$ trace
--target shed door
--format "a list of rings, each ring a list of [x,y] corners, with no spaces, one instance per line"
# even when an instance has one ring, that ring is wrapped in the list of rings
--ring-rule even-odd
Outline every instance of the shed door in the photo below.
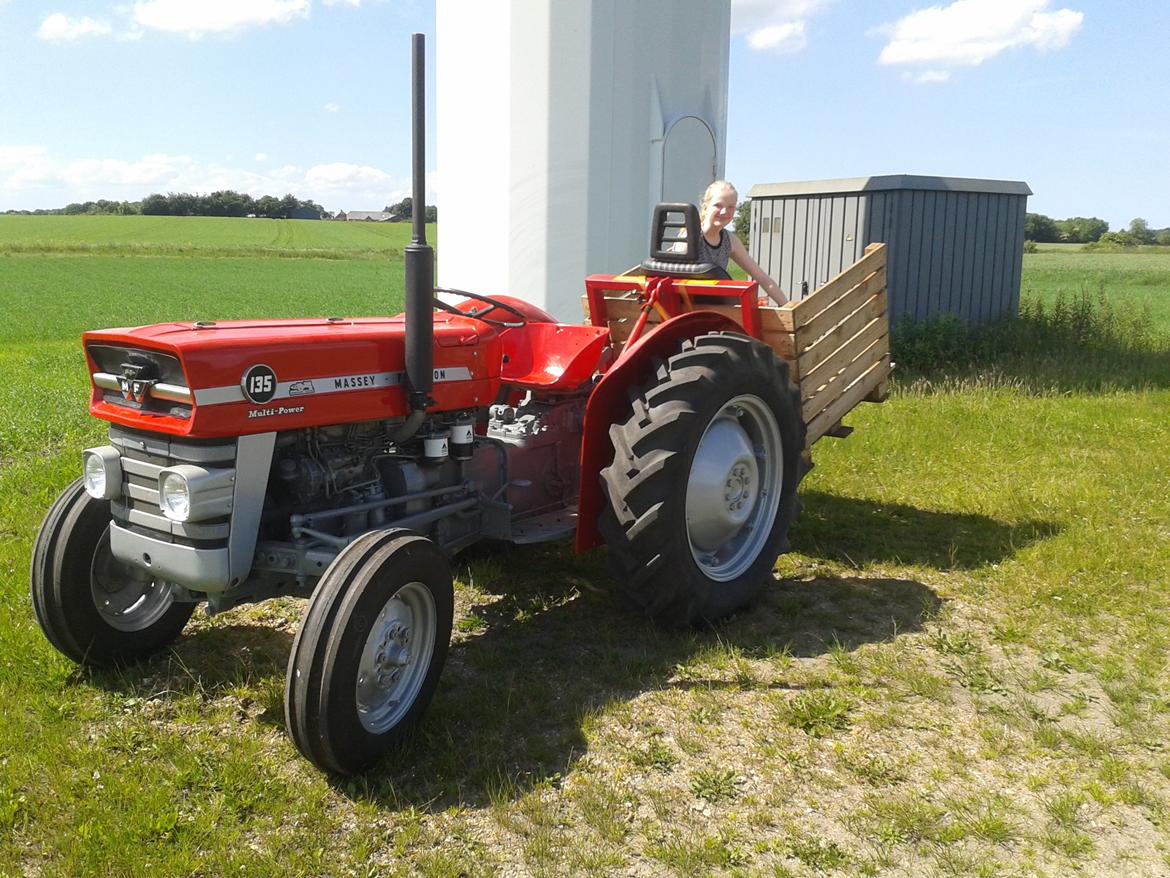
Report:
[[[716,146],[712,131],[704,121],[695,116],[686,116],[677,120],[670,128],[665,137],[663,164],[662,201],[698,203],[704,190],[716,178]]]

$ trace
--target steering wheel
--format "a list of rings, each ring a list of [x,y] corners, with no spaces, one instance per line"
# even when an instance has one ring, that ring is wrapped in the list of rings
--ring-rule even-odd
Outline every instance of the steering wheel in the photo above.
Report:
[[[456,295],[485,303],[488,307],[465,311],[440,299],[436,296],[432,298],[435,307],[443,311],[457,315],[479,320],[503,328],[516,328],[524,326],[528,321],[527,316],[514,306],[487,296],[452,288],[436,287],[434,292]],[[507,312],[519,318],[516,322],[505,321],[494,319],[490,319],[484,316],[497,309]]]

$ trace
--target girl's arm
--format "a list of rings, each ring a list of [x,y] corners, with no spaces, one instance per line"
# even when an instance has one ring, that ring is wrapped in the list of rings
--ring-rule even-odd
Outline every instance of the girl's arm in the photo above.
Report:
[[[729,231],[728,233],[731,237],[731,247],[730,256],[759,286],[773,301],[780,305],[787,303],[788,299],[773,279],[768,276],[748,253],[737,237]]]

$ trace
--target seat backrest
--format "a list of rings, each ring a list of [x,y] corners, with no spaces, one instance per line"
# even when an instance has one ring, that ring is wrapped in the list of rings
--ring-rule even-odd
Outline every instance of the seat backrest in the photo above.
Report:
[[[729,275],[724,269],[709,262],[697,262],[698,239],[701,233],[698,210],[695,205],[687,203],[660,203],[654,207],[651,230],[651,255],[639,266],[646,275],[694,278],[728,279]]]

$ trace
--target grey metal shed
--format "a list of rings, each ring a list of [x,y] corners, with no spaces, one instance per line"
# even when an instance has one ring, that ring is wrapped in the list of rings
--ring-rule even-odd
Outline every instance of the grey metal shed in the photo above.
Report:
[[[1018,312],[1026,201],[1032,190],[1024,182],[908,175],[895,175],[820,181],[763,184],[752,187],[749,253],[791,298],[800,298],[803,281],[811,292],[861,257],[867,244],[881,241],[888,245],[889,316],[892,323],[906,314],[917,321],[947,313],[969,323],[981,323]]]

